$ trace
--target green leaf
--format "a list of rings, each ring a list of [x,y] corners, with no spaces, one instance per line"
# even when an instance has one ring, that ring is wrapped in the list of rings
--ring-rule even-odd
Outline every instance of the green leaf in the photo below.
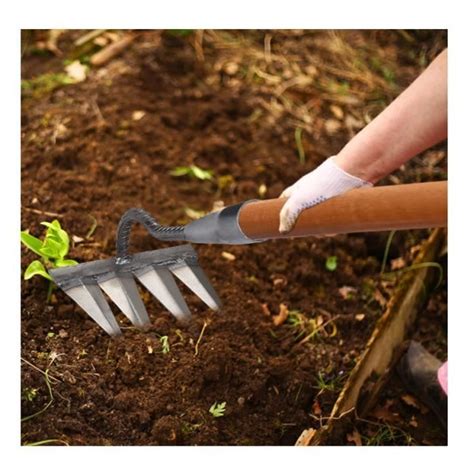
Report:
[[[188,167],[182,166],[174,168],[170,173],[173,176],[190,176],[202,180],[211,180],[213,176],[213,172],[210,170],[206,170],[202,169],[195,165],[192,165]]]
[[[326,261],[325,266],[328,271],[335,271],[337,267],[337,257],[335,256],[331,256],[326,259]]]
[[[64,243],[69,244],[69,237],[67,233],[61,227],[58,221],[56,220],[51,223],[45,222],[40,223],[48,228],[46,235],[46,238],[53,238]]]
[[[210,408],[209,411],[212,415],[214,417],[220,417],[224,416],[226,407],[226,402],[219,403],[215,402]]]
[[[74,260],[70,259],[60,259],[55,262],[55,266],[58,267],[60,267],[73,266],[78,264],[78,262]]]
[[[175,168],[169,173],[173,176],[184,176],[190,174],[190,168],[188,167],[180,166]]]
[[[52,239],[47,240],[49,241],[45,241],[45,242],[40,250],[41,255],[48,258],[57,259],[62,259],[63,244]]]
[[[212,179],[213,175],[212,171],[202,169],[192,164],[191,168],[192,174],[197,178],[203,180],[210,180]]]
[[[42,276],[43,277],[51,281],[52,281],[52,278],[50,277],[41,261],[37,260],[35,260],[29,265],[25,271],[24,275],[24,279],[27,280],[31,278],[36,275]]]
[[[28,231],[22,231],[21,234],[21,242],[29,249],[38,255],[43,256],[40,252],[41,247],[43,246],[43,242],[37,238],[29,234]]]
[[[61,226],[58,220],[54,219],[51,223],[45,221],[41,222],[41,225],[48,227],[50,229],[61,229]]]
[[[44,246],[42,247],[51,248],[55,255],[47,255],[51,258],[62,258],[68,253],[69,249],[69,237],[67,233],[61,227],[59,221],[55,220],[51,223],[45,222],[40,223],[48,228],[45,239]],[[51,250],[46,250],[47,253]]]

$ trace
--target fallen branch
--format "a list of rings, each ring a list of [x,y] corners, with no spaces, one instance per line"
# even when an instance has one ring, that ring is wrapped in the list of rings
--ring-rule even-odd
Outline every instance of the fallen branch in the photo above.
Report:
[[[106,31],[108,30],[105,29],[95,29],[97,30],[92,30],[83,35],[74,41],[74,45],[77,47],[81,46],[87,43],[88,42],[93,40],[102,34]]]
[[[43,211],[36,209],[24,206],[22,206],[22,209],[34,213],[34,214],[43,215],[50,217],[62,217],[65,215],[63,214],[55,213],[53,212]]]
[[[131,34],[125,36],[117,41],[107,46],[100,51],[94,54],[91,58],[90,63],[94,66],[103,66],[112,59],[122,53],[131,43],[134,40],[135,36]]]

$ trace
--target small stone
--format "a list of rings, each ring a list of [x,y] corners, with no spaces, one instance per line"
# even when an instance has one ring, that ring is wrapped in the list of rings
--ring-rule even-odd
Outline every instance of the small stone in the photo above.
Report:
[[[318,76],[319,74],[318,70],[317,69],[314,65],[309,65],[304,68],[304,73],[313,78]]]
[[[84,238],[74,235],[72,237],[73,242],[76,243],[80,243],[84,241]]]
[[[68,333],[64,329],[60,329],[59,332],[59,337],[62,338],[66,338],[68,337]]]
[[[234,261],[236,258],[237,257],[233,254],[232,253],[223,251],[221,255],[222,255],[223,258],[229,261]]]
[[[227,63],[224,67],[224,71],[227,75],[231,76],[235,75],[238,71],[239,70],[239,66],[237,63],[231,62],[229,63]]]
[[[325,127],[326,131],[329,135],[333,135],[339,131],[341,127],[341,125],[340,121],[333,119],[328,119],[325,123]]]
[[[344,116],[344,112],[342,108],[337,105],[332,104],[331,106],[330,104],[330,109],[332,113],[336,119],[342,120]]]
[[[245,398],[241,396],[241,398],[240,396],[237,400],[239,406],[243,406],[245,402]]]
[[[132,113],[132,120],[137,121],[141,120],[146,114],[144,111],[140,110],[137,110]]]

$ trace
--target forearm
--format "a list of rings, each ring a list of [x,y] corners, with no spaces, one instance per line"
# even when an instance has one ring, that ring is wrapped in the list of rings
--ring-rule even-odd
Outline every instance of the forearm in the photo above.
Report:
[[[378,116],[345,145],[334,160],[344,171],[367,181],[374,183],[400,167],[404,163],[417,154],[441,141],[447,137],[447,51],[445,49],[411,85]]]

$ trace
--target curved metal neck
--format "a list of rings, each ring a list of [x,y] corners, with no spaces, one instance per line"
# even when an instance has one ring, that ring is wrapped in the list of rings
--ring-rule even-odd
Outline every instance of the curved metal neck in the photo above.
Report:
[[[184,226],[164,226],[160,224],[147,212],[143,209],[139,208],[131,208],[124,213],[121,218],[117,230],[116,237],[117,263],[124,263],[129,260],[128,249],[131,229],[134,223],[138,223],[144,226],[151,236],[159,240],[168,241],[185,240],[184,233]]]

